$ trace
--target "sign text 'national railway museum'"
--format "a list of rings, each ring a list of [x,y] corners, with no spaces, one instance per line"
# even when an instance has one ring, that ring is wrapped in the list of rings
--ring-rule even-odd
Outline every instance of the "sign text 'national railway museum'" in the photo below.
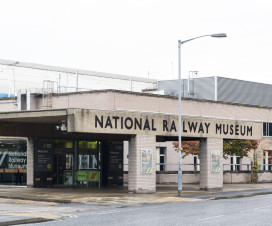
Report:
[[[177,116],[171,115],[150,114],[142,115],[144,114],[139,115],[129,112],[128,114],[124,113],[117,114],[116,112],[112,112],[109,114],[96,114],[92,115],[89,124],[91,124],[91,131],[101,133],[137,134],[145,134],[167,136],[177,136],[178,132],[178,121]],[[226,138],[249,139],[259,139],[261,134],[261,124],[257,122],[249,122],[221,119],[198,118],[182,117],[182,123],[181,127],[183,136],[202,137],[219,137]]]
[[[169,115],[157,113],[144,113],[128,111],[112,111],[77,109],[73,109],[73,119],[67,132],[101,133],[106,134],[121,134],[130,135],[140,134],[160,136],[178,136],[178,115]],[[262,123],[260,122],[245,121],[211,118],[198,117],[182,116],[181,132],[183,137],[203,137],[232,139],[245,139],[258,140],[262,138]]]

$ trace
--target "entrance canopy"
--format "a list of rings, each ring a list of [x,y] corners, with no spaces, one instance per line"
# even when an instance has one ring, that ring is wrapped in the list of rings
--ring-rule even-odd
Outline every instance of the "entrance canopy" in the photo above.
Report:
[[[0,113],[0,119],[1,127],[9,125],[12,125],[13,129],[18,128],[23,126],[39,124],[39,128],[43,125],[60,126],[64,121],[66,124],[67,134],[72,133],[83,133],[133,135],[139,134],[146,135],[152,135],[170,137],[174,137],[178,136],[178,119],[177,115],[144,112],[124,111],[90,110],[88,109],[60,109],[56,110],[25,111],[11,112],[4,112]],[[214,118],[186,116],[182,116],[182,137],[188,137],[237,139],[258,140],[262,138],[262,122],[242,121]],[[5,135],[3,128],[0,135]],[[30,127],[25,128],[26,132]]]

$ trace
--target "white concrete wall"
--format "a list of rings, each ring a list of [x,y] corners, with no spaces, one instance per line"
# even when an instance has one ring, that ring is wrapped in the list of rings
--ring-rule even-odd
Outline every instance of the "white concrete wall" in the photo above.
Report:
[[[251,174],[249,173],[242,173],[228,172],[223,174],[223,183],[225,184],[238,183],[250,183],[251,181]],[[157,174],[156,177],[156,183],[159,184],[177,184],[178,182],[178,177],[177,173],[175,174]],[[196,174],[183,174],[183,184],[199,184],[200,182],[200,174],[198,173]],[[270,172],[264,172],[258,174],[258,183],[272,183],[272,173]],[[124,183],[127,183],[127,174],[125,174],[124,177]]]
[[[152,193],[156,192],[156,148],[155,144],[156,139],[155,136],[145,135],[136,135],[130,139],[129,144],[129,155],[128,160],[129,164],[128,177],[128,191],[134,193]],[[151,172],[142,172],[141,165],[142,157],[141,155],[142,149],[151,151],[151,162],[152,160]]]

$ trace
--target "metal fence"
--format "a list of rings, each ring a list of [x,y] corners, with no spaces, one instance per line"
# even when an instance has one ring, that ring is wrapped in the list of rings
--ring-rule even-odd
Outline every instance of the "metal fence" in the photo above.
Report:
[[[223,167],[223,171],[229,171],[240,172],[251,171],[252,165],[250,164],[224,164]],[[272,172],[272,164],[261,164],[259,167],[259,171],[261,171]]]
[[[223,172],[229,172],[227,171],[238,172],[246,172],[251,171],[252,164],[223,164]],[[185,172],[194,172],[196,173],[200,171],[200,164],[182,164],[182,171]],[[259,171],[263,171],[272,172],[272,164],[263,164],[259,166]],[[167,165],[174,166],[177,168],[176,172],[178,169],[179,164],[172,164],[158,163],[156,164],[159,168],[160,167],[166,168]],[[157,172],[166,172],[168,171],[162,170],[157,170]],[[174,171],[170,171],[168,172],[172,172]]]

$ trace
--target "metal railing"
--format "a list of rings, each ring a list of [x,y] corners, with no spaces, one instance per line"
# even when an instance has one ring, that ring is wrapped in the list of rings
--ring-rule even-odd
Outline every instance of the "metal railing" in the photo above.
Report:
[[[262,171],[267,171],[272,172],[272,164],[262,164],[261,166],[260,164],[259,170]]]
[[[223,164],[223,172],[246,172],[251,171],[251,164]],[[156,166],[157,166],[156,171],[159,172],[168,172],[177,171],[178,169],[178,163],[157,163]],[[200,170],[200,164],[182,164],[182,170],[185,172],[199,172]],[[272,172],[272,164],[262,164],[261,166],[260,164],[259,171],[261,171]],[[128,164],[123,164],[124,168],[124,171],[128,171]]]
[[[158,163],[156,164],[157,166],[156,171],[177,171],[179,166],[179,164],[177,163]],[[200,170],[200,164],[182,164],[182,170],[186,172],[199,172]]]
[[[250,171],[251,169],[251,164],[223,164],[223,172],[229,171],[236,172]]]
[[[238,172],[251,171],[252,164],[223,164],[223,171],[233,171]],[[259,171],[265,171],[272,172],[272,164],[261,164],[259,167]]]

